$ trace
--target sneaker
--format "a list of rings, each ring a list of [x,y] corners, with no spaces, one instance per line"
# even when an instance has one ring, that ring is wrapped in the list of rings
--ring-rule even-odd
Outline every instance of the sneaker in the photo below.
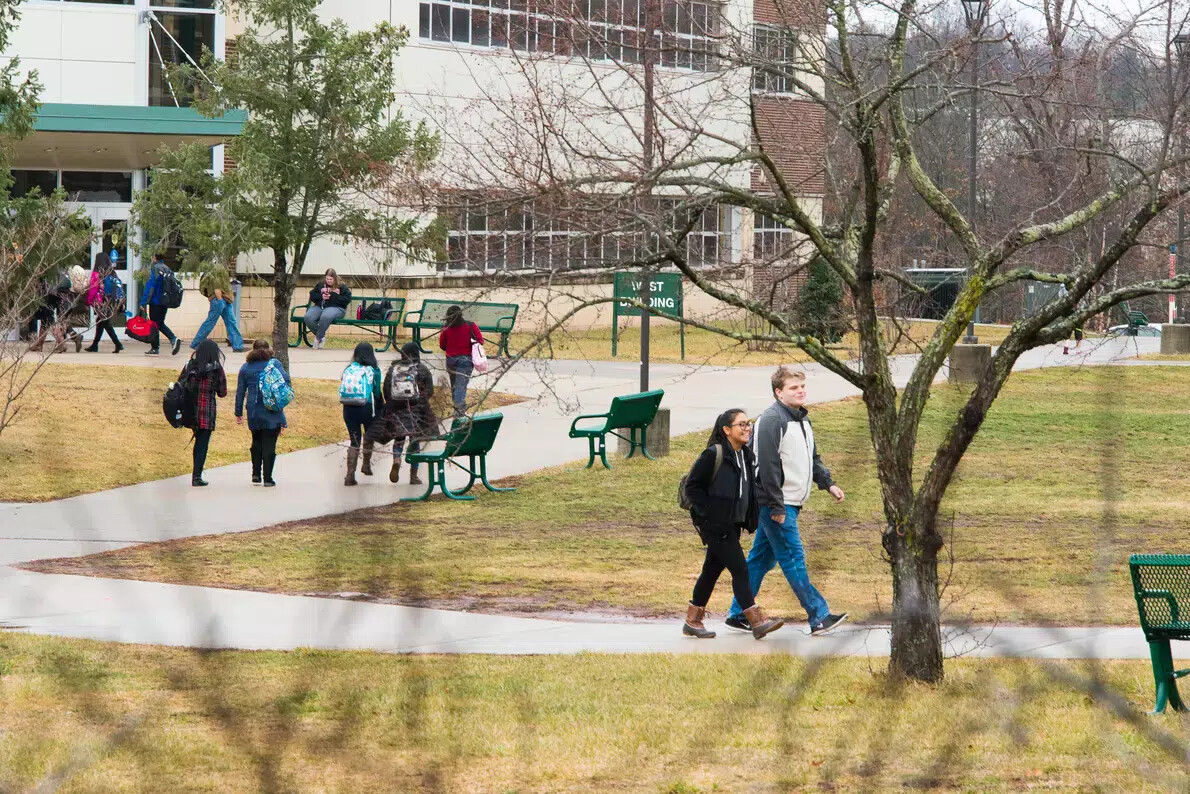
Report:
[[[252,474],[251,479],[252,484],[257,485],[261,484],[262,478],[260,474],[256,473],[257,474]]]
[[[815,636],[822,636],[830,633],[848,618],[848,613],[843,613],[838,615],[830,614],[822,621],[811,626],[811,634]]]
[[[737,616],[730,616],[724,621],[726,626],[738,630],[751,633],[751,625],[745,616],[741,614]]]
[[[145,352],[144,355],[149,356],[159,356],[159,350],[151,349]]]
[[[192,477],[192,487],[206,487],[209,483],[199,477]]]
[[[171,344],[172,351],[172,355],[177,355],[179,352],[183,341],[179,338],[175,338]]]
[[[276,485],[275,481],[268,479],[263,482],[263,487],[275,487]]]

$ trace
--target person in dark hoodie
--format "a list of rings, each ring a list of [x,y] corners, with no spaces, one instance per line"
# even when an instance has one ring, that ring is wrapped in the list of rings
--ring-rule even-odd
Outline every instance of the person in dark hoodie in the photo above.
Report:
[[[227,394],[226,376],[223,366],[223,355],[215,341],[207,339],[200,344],[183,370],[178,382],[189,382],[188,392],[192,390],[196,397],[193,451],[192,485],[196,487],[209,485],[202,477],[211,436],[216,426],[217,409],[216,398],[225,398]]]
[[[329,268],[325,271],[323,280],[309,291],[309,305],[304,315],[303,322],[315,336],[313,348],[320,349],[324,346],[325,336],[333,322],[344,317],[352,298],[350,289],[341,280],[334,268]]]
[[[818,455],[814,435],[805,406],[806,386],[804,373],[781,366],[771,377],[771,386],[776,401],[758,418],[752,440],[752,448],[756,457],[759,512],[759,528],[747,560],[752,595],[757,595],[768,571],[778,564],[808,617],[812,635],[829,633],[848,617],[847,613],[832,614],[825,599],[810,581],[797,522],[800,511],[809,498],[814,485],[829,492],[836,502],[842,502],[845,496]],[[738,600],[733,600],[726,626],[742,630],[752,630]]]
[[[740,542],[741,530],[755,532],[758,519],[754,454],[746,447],[752,435],[752,424],[741,409],[730,409],[717,418],[706,448],[695,463],[686,481],[686,494],[691,506],[691,517],[707,550],[702,570],[695,584],[683,626],[683,634],[700,638],[713,638],[715,633],[706,629],[704,622],[707,604],[719,577],[725,568],[730,571],[734,594],[748,620],[754,637],[759,639],[783,626],[783,621],[766,619],[755,602],[749,582],[749,573]]]
[[[260,377],[272,361],[287,384],[291,384],[290,376],[275,358],[268,339],[256,339],[247,357],[246,362],[239,370],[235,401],[235,415],[238,424],[243,424],[246,406],[248,425],[252,439],[250,450],[252,463],[252,483],[272,488],[276,484],[273,478],[277,440],[287,422],[283,409],[269,410],[261,398]]]
[[[435,435],[438,423],[430,402],[434,387],[432,373],[426,365],[420,362],[420,348],[417,342],[408,342],[401,348],[400,355],[390,366],[383,381],[384,407],[377,419],[369,426],[364,439],[361,474],[372,476],[371,459],[375,445],[392,442],[392,463],[389,475],[390,482],[399,483],[401,459],[408,438],[410,454],[420,449],[420,439]],[[421,484],[415,462],[410,467],[410,484]]]

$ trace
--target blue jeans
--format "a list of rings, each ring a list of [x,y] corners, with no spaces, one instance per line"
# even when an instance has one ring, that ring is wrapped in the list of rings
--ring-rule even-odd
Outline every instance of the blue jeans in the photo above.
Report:
[[[211,299],[209,313],[189,346],[192,349],[197,349],[200,343],[206,339],[214,328],[218,320],[222,317],[232,349],[239,351],[244,347],[244,341],[236,323],[231,302],[219,299]]]
[[[474,364],[469,354],[465,356],[449,356],[445,359],[452,390],[452,398],[456,414],[460,416],[466,414],[466,391],[474,368]]]
[[[797,523],[800,507],[785,505],[785,523],[779,526],[770,518],[770,508],[761,507],[759,526],[746,562],[752,594],[757,595],[766,575],[775,565],[779,565],[795,595],[806,612],[812,625],[822,621],[830,614],[827,602],[810,581],[806,567],[804,551]],[[737,601],[733,599],[729,616],[734,617],[741,615],[742,611]]]
[[[331,306],[325,307],[312,306],[306,310],[303,321],[309,330],[313,332],[318,341],[323,341],[328,330],[333,322],[344,317],[346,312],[343,308]]]

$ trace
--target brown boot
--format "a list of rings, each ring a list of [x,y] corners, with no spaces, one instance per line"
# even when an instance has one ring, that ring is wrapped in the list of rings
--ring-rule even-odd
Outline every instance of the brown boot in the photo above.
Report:
[[[423,483],[418,474],[417,464],[411,464],[410,471],[410,476],[409,480],[410,484],[419,485]]]
[[[691,603],[687,608],[687,615],[682,628],[682,634],[702,639],[714,638],[716,636],[715,632],[707,630],[704,625],[703,620],[706,613],[705,608],[696,606]]]
[[[355,473],[360,453],[359,447],[349,447],[347,454],[347,472],[344,481],[344,486],[353,486],[357,485]]]
[[[373,450],[373,442],[365,441],[362,456],[362,464],[360,470],[361,474],[368,476],[372,476],[371,461]]]
[[[748,609],[744,610],[744,614],[749,622],[754,638],[758,640],[764,637],[768,634],[780,628],[784,625],[784,620],[778,618],[768,619],[762,614],[761,609],[758,605],[755,605]]]
[[[398,483],[400,480],[401,454],[394,453],[389,475],[389,479],[391,483]]]

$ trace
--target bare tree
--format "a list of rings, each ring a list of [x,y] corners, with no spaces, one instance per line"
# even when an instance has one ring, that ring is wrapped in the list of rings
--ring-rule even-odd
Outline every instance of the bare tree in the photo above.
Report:
[[[1127,301],[1186,289],[1190,276],[1164,278],[1145,262],[1144,249],[1159,244],[1155,223],[1190,190],[1173,135],[1185,118],[1188,76],[1172,52],[1186,12],[1170,2],[1140,6],[1127,17],[1098,23],[1060,4],[1047,6],[1044,30],[1006,19],[959,32],[938,5],[828,2],[823,11],[789,0],[756,2],[756,19],[742,19],[735,5],[707,16],[697,2],[650,0],[596,16],[589,5],[545,1],[526,13],[492,10],[490,25],[512,49],[509,69],[475,69],[464,111],[457,93],[424,91],[417,110],[438,122],[445,147],[435,187],[440,208],[456,210],[450,263],[497,273],[487,284],[532,283],[565,296],[571,308],[542,333],[560,328],[577,309],[610,301],[558,285],[562,269],[675,270],[735,314],[761,320],[746,326],[717,317],[685,320],[735,339],[792,343],[862,391],[883,495],[882,539],[894,585],[891,670],[927,682],[943,677],[937,557],[944,544],[937,513],[957,468],[1020,355],[1068,337],[1073,329]],[[702,244],[709,219],[724,216],[770,222],[830,265],[847,287],[851,321],[859,336],[859,360],[844,360],[816,337],[801,333],[794,318],[731,276],[743,262]],[[937,449],[918,450],[918,432],[931,386],[980,305],[1035,283],[1066,285],[1066,295],[1015,321]],[[892,379],[885,318],[898,315],[897,295],[914,287],[890,258],[908,223],[929,233],[935,255],[968,273],[956,299],[925,344],[901,393]],[[993,110],[981,136],[982,160],[994,167],[973,218],[959,206],[965,180],[956,175],[954,150],[966,142],[953,135],[974,92]],[[1124,117],[1097,75],[1125,49],[1141,67],[1147,90],[1130,92]],[[986,84],[972,85],[967,66],[976,45],[994,54]],[[497,257],[486,240],[478,254],[470,248],[491,217],[505,218]],[[824,159],[822,141],[828,126],[834,138]],[[946,157],[926,163],[931,146]],[[979,214],[993,195],[995,213]]]

